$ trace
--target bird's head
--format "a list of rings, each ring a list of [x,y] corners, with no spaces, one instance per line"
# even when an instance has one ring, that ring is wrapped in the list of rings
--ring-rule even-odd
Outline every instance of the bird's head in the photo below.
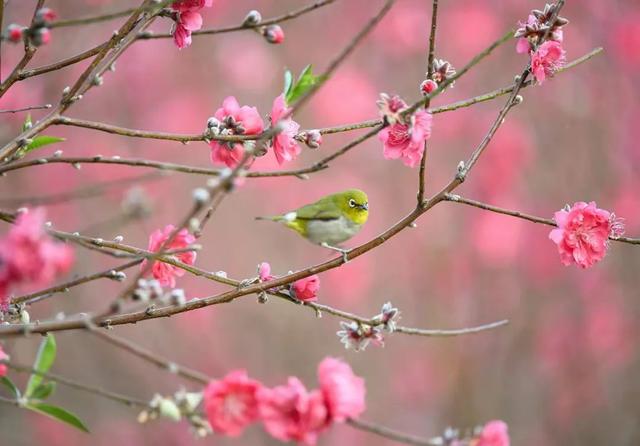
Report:
[[[360,225],[366,223],[368,216],[368,197],[363,191],[356,189],[350,189],[335,195],[337,204],[341,212],[349,219],[355,223]]]

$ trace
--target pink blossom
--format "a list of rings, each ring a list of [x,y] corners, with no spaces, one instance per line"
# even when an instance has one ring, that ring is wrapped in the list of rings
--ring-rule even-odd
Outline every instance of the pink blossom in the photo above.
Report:
[[[289,111],[283,94],[280,94],[273,102],[270,118],[272,127],[278,126],[282,129],[272,140],[272,147],[278,163],[281,165],[285,162],[295,159],[300,153],[301,149],[294,137],[297,135],[300,125],[290,118],[282,119]]]
[[[229,96],[223,101],[223,105],[215,112],[214,116],[219,122],[218,132],[223,135],[253,135],[260,134],[264,128],[264,123],[255,107],[243,106],[241,108],[235,97]],[[233,168],[242,160],[244,152],[242,143],[237,143],[213,140],[210,142],[211,152],[211,160],[215,163],[221,163]]]
[[[0,361],[10,359],[9,355],[6,354],[3,349],[1,345],[0,346]],[[8,369],[6,365],[4,364],[0,364],[0,377],[5,377]]]
[[[181,0],[172,4],[171,8],[177,11],[177,16],[175,28],[173,34],[175,44],[180,50],[192,44],[191,32],[198,30],[202,27],[203,19],[201,15],[198,11],[205,7],[209,7],[213,5],[213,0]]]
[[[245,370],[234,370],[226,375],[222,380],[210,382],[204,390],[204,410],[211,425],[215,432],[234,437],[239,436],[246,426],[258,419],[258,410],[257,393],[262,388],[262,384],[249,378]]]
[[[185,270],[163,262],[157,261],[152,264],[151,271],[154,278],[163,286],[168,286],[172,288],[176,286],[176,277],[181,277],[185,274]],[[173,225],[168,225],[162,230],[158,229],[151,233],[149,239],[148,250],[154,252],[158,252],[176,229]],[[183,228],[178,232],[170,243],[163,247],[163,251],[186,248],[195,241],[195,237]],[[189,265],[194,265],[196,258],[196,251],[189,251],[172,254],[175,259]],[[142,262],[142,268],[145,268],[147,261]]]
[[[363,378],[356,376],[348,364],[336,358],[327,357],[318,365],[318,376],[320,387],[324,397],[328,412],[328,416],[331,421],[338,422],[343,422],[350,418],[357,418],[365,409],[365,393],[366,391]]]
[[[545,41],[531,56],[531,71],[539,85],[543,83],[547,76],[552,76],[556,70],[560,68],[565,64],[566,58],[566,53],[559,42],[555,41]]]
[[[318,275],[313,275],[294,282],[291,286],[291,291],[293,296],[302,301],[317,301],[317,293],[320,287],[320,281]]]
[[[614,215],[608,211],[596,208],[596,202],[577,202],[572,207],[558,211],[554,215],[554,219],[558,227],[550,232],[549,237],[558,247],[562,264],[567,265],[574,263],[583,268],[590,267],[604,258],[608,247],[608,237],[622,234],[622,224]]]
[[[7,38],[10,42],[17,43],[22,41],[23,35],[26,28],[20,25],[16,24],[10,24],[7,28]]]
[[[383,142],[384,148],[383,154],[386,159],[397,159],[401,158],[404,164],[410,167],[415,167],[421,160],[424,150],[424,142],[431,136],[432,115],[424,110],[418,110],[411,118],[410,123],[396,122],[382,129],[378,134],[379,139]]]
[[[317,436],[327,425],[327,409],[324,402],[322,393],[317,389],[309,393],[297,377],[289,377],[287,385],[279,386],[271,389],[263,387],[258,393],[259,409],[260,417],[263,422],[265,430],[275,438],[284,441],[294,441],[313,446],[317,440]]]
[[[434,80],[428,79],[422,82],[420,87],[422,94],[426,96],[432,92],[437,89],[438,85]]]
[[[267,281],[274,279],[275,276],[271,275],[271,268],[270,264],[266,262],[263,262],[258,265],[258,274],[260,281],[264,282]]]
[[[481,433],[475,446],[510,446],[510,441],[508,431],[508,427],[506,423],[500,420],[494,420],[485,424]]]
[[[0,306],[6,306],[9,289],[14,285],[29,283],[40,285],[48,283],[57,276],[68,271],[73,263],[73,251],[71,247],[65,244],[53,241],[45,231],[44,226],[46,215],[44,209],[38,208],[20,214],[16,219],[15,224],[4,239],[0,240]]]
[[[528,39],[523,37],[517,39],[516,48],[516,52],[520,54],[527,53],[530,51],[530,43]]]

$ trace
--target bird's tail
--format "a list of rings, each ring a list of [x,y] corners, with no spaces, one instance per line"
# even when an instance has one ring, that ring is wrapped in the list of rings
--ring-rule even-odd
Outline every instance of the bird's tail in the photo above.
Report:
[[[255,220],[264,220],[269,221],[280,222],[284,220],[284,218],[282,215],[279,215],[275,216],[259,216],[255,217]]]

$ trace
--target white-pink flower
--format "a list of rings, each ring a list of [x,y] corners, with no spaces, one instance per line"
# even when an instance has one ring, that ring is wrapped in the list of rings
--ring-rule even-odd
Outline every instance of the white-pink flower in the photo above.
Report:
[[[544,82],[547,76],[553,76],[554,73],[566,63],[566,53],[559,42],[555,41],[546,41],[534,52],[531,55],[531,71],[537,82],[541,84]]]
[[[510,440],[508,432],[508,427],[506,423],[500,420],[494,420],[485,424],[475,444],[477,446],[510,446]]]
[[[554,219],[558,227],[550,232],[549,237],[557,245],[562,264],[567,265],[574,263],[583,268],[590,267],[604,258],[609,245],[609,236],[619,236],[623,231],[622,223],[616,219],[614,214],[602,209],[598,209],[595,202],[577,202],[571,207],[555,212]]]
[[[229,96],[223,102],[222,107],[215,111],[214,116],[219,123],[219,134],[224,135],[253,135],[260,134],[264,128],[264,123],[258,111],[255,107],[243,106],[241,107],[235,97]],[[213,140],[210,142],[211,152],[211,159],[213,163],[221,163],[233,168],[242,160],[244,152],[242,143],[238,142],[229,142]]]
[[[401,120],[397,120],[384,128],[378,133],[378,137],[383,143],[383,156],[387,159],[401,159],[406,166],[413,167],[418,165],[423,155],[425,142],[431,135],[432,115],[423,109],[419,109],[408,119],[408,123]],[[393,97],[389,102],[388,108],[394,115],[406,107],[406,103],[397,97]]]
[[[301,126],[290,118],[282,119],[289,111],[283,94],[280,94],[273,102],[270,118],[272,127],[278,126],[281,131],[277,135],[273,137],[271,145],[278,163],[281,165],[285,162],[293,160],[300,154],[301,150],[295,138]]]

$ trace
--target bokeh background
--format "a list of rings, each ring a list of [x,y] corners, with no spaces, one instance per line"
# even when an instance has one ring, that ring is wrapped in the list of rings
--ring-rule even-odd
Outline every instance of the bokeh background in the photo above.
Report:
[[[367,382],[367,419],[418,435],[435,436],[449,425],[465,428],[496,418],[508,421],[514,445],[640,445],[640,356],[638,352],[638,247],[614,243],[606,259],[589,270],[561,266],[555,245],[547,239],[550,228],[444,202],[387,243],[344,266],[321,275],[320,302],[365,315],[374,315],[387,300],[402,310],[402,325],[430,328],[456,328],[509,318],[509,327],[473,336],[437,339],[392,335],[383,348],[371,347],[360,353],[345,350],[335,335],[339,320],[275,300],[259,306],[254,296],[227,304],[114,330],[160,354],[216,377],[239,367],[272,386],[295,374],[313,388],[317,363],[327,355],[343,356]],[[567,203],[591,199],[625,219],[628,236],[640,235],[639,137],[640,4],[636,1],[568,1],[562,15],[570,19],[564,43],[570,61],[601,45],[605,53],[539,87],[526,89],[524,104],[514,109],[460,192],[465,196],[547,217]],[[179,52],[170,40],[140,41],[117,61],[117,69],[70,110],[68,115],[135,128],[188,133],[200,132],[226,95],[235,95],[242,104],[256,105],[264,117],[281,89],[285,67],[297,73],[310,62],[320,70],[377,10],[381,1],[343,0],[282,25],[287,37],[283,45],[270,45],[251,31],[194,38],[193,46]],[[255,222],[253,216],[281,212],[350,186],[367,190],[372,208],[368,225],[349,245],[354,246],[369,240],[409,212],[416,201],[417,171],[383,158],[381,144],[374,138],[304,181],[294,178],[250,179],[221,204],[200,241],[204,246],[196,265],[212,271],[223,270],[236,279],[253,276],[258,262],[269,261],[277,275],[326,260],[330,255],[277,225]],[[191,191],[207,178],[182,174],[152,175],[145,169],[122,166],[50,165],[12,172],[0,180],[0,207],[8,209],[45,203],[55,227],[110,239],[121,233],[127,243],[145,247],[150,231],[181,219],[190,206]],[[380,92],[397,93],[413,103],[425,74],[430,0],[398,0],[392,11],[295,119],[306,129],[376,118],[375,102]],[[60,386],[52,400],[80,414],[94,432],[90,437],[44,418],[6,405],[0,406],[0,443],[8,445],[207,444],[233,445],[276,444],[257,425],[238,440],[216,437],[196,441],[185,425],[165,421],[137,425],[135,410]],[[53,372],[144,399],[193,386],[83,332],[58,333],[59,355]],[[441,2],[436,54],[459,67],[543,2],[479,0]],[[427,190],[432,193],[450,179],[459,160],[467,158],[493,121],[505,98],[435,117],[429,148]],[[51,128],[45,133],[68,138],[63,144],[42,149],[40,155],[63,149],[66,155],[121,155],[210,167],[208,146],[126,138],[83,129]],[[527,60],[517,53],[514,41],[506,44],[434,102],[439,105],[508,85]],[[88,62],[18,83],[0,101],[0,109],[56,102]],[[106,280],[74,289],[31,308],[31,319],[47,320],[62,310],[67,313],[103,309],[123,285]],[[53,30],[53,41],[40,49],[30,66],[38,66],[78,53],[105,40],[123,19],[106,23]],[[303,6],[303,1],[216,0],[214,7],[204,11],[206,28],[238,24],[250,8],[270,17]],[[130,1],[50,1],[46,3],[64,19],[110,12],[132,5]],[[320,444],[391,445],[388,441],[340,425],[321,437]],[[335,150],[360,133],[327,136],[319,151],[307,150],[286,168],[303,167]],[[79,249],[73,274],[86,274],[116,265],[117,260]],[[31,363],[39,337],[4,341],[4,348],[17,362]],[[225,288],[191,276],[178,280],[190,298],[212,295]],[[26,23],[36,1],[8,1],[4,23]],[[24,115],[0,115],[0,137],[3,142],[17,135]],[[2,44],[2,74],[5,78],[22,53],[21,47]],[[67,201],[63,194],[100,186],[91,198]],[[145,219],[130,219],[130,206],[142,204],[151,210]],[[270,155],[254,163],[255,170],[278,168]],[[152,29],[166,33],[172,23],[160,18]]]

